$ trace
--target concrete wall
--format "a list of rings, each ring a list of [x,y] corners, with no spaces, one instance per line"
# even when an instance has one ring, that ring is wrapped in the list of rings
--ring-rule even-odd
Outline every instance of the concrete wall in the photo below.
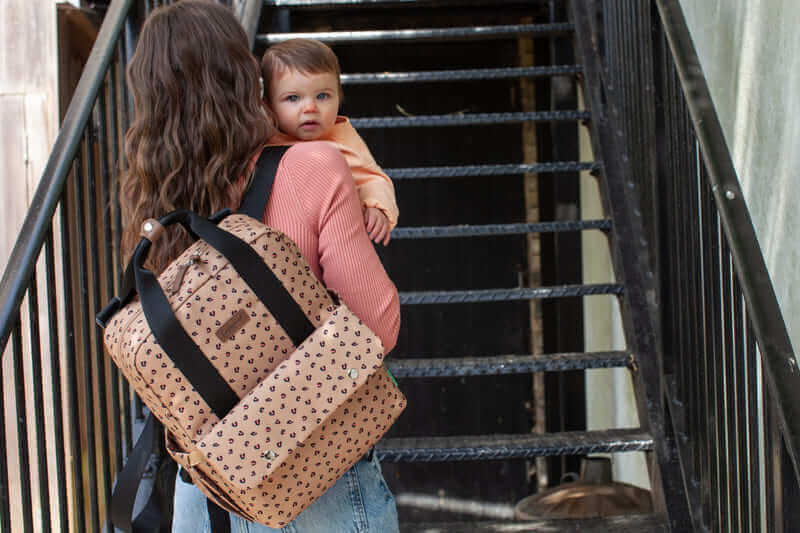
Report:
[[[796,207],[800,201],[800,34],[800,2],[793,0],[681,0],[735,165],[796,353],[800,346],[800,291],[796,286],[800,273],[800,247],[795,238],[800,230],[800,211]]]

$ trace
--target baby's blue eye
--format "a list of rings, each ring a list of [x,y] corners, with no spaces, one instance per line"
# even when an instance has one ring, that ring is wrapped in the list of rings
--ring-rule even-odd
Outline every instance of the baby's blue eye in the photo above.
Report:
[[[298,96],[296,95],[290,95],[285,99],[290,102],[295,102],[298,100]]]
[[[317,95],[317,99],[320,100],[325,100],[331,97],[330,96],[328,93],[321,93]]]

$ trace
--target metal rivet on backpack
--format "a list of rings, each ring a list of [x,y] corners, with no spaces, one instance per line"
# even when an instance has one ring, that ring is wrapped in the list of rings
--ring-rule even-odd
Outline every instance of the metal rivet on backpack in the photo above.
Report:
[[[263,457],[270,461],[274,460],[277,456],[275,452],[271,450],[268,450],[262,454]]]
[[[143,226],[144,231],[149,232],[151,232],[153,229],[153,224],[150,222],[145,222]]]
[[[357,369],[353,368],[352,368],[350,369],[349,369],[347,374],[351,379],[355,379],[358,377],[358,373]]]

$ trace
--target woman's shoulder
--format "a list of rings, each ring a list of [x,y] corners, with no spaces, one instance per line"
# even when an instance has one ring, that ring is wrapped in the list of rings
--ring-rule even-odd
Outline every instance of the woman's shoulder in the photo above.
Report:
[[[353,182],[351,172],[344,157],[339,150],[327,142],[319,141],[311,141],[293,144],[286,152],[281,161],[279,172],[291,176],[291,180],[299,187],[309,192],[314,191],[321,193],[326,190],[339,189]]]
[[[287,188],[301,212],[315,220],[323,213],[328,212],[333,204],[349,196],[356,197],[355,186],[350,169],[341,153],[328,142],[310,141],[292,145],[285,153],[280,163],[277,174],[277,180],[283,183],[280,189]]]
[[[322,141],[309,141],[305,142],[300,142],[290,146],[283,158],[282,164],[289,165],[312,166],[320,166],[324,168],[330,167],[334,170],[340,170],[341,167],[347,167],[346,161],[338,149],[328,142]]]

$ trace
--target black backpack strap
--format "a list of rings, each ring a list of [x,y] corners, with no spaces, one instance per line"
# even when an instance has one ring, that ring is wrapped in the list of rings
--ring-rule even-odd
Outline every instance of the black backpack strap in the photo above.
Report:
[[[128,533],[158,533],[164,529],[167,518],[162,509],[171,509],[171,502],[159,501],[164,497],[172,498],[174,487],[175,468],[165,468],[165,475],[173,477],[168,482],[171,488],[168,495],[159,487],[161,468],[158,469],[152,490],[147,502],[137,516],[132,516],[138,490],[152,455],[159,455],[162,431],[162,426],[153,415],[149,413],[143,429],[122,470],[118,475],[111,499],[111,521],[114,527]],[[229,513],[207,499],[207,505],[213,533],[231,533]],[[163,462],[173,460],[164,454],[159,459]]]
[[[290,146],[268,146],[263,149],[257,163],[254,177],[240,204],[238,211],[258,220],[262,219],[280,161]]]
[[[162,426],[153,415],[149,415],[134,448],[130,452],[124,467],[117,477],[117,482],[111,497],[111,521],[113,525],[127,533],[154,533],[159,531],[162,518],[162,514],[158,498],[159,494],[154,485],[149,499],[139,514],[134,518],[133,513],[136,496],[143,476],[149,463],[150,457],[157,449]]]

